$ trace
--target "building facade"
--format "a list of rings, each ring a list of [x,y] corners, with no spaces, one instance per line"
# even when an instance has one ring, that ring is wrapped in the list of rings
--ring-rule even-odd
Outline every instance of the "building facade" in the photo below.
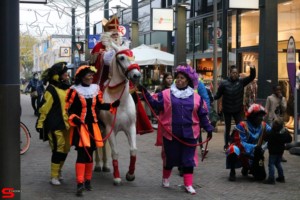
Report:
[[[204,79],[212,80],[213,76],[213,71],[217,70],[218,77],[226,77],[228,74],[228,67],[235,64],[239,69],[241,73],[246,74],[249,72],[249,66],[253,65],[257,68],[258,98],[265,99],[271,92],[271,87],[278,82],[285,86],[285,91],[289,91],[288,77],[286,63],[286,55],[287,41],[291,35],[294,37],[296,42],[296,47],[300,48],[300,0],[258,0],[258,7],[252,9],[230,8],[230,0],[217,0],[217,62],[217,66],[213,67],[213,49],[214,35],[213,6],[214,0],[188,0],[184,1],[176,0],[156,0],[152,1],[139,1],[138,6],[138,11],[139,43],[149,45],[159,45],[162,50],[175,54],[175,32],[178,27],[174,24],[174,31],[151,31],[151,12],[152,8],[174,8],[174,19],[176,16],[175,5],[185,3],[189,4],[186,10],[186,48],[179,51],[185,52],[186,58],[190,60],[194,68],[203,75]],[[131,7],[121,10],[120,20],[121,25],[130,25],[132,21],[132,13]],[[299,48],[297,51],[297,66],[299,66]],[[252,0],[239,0],[245,5]]]

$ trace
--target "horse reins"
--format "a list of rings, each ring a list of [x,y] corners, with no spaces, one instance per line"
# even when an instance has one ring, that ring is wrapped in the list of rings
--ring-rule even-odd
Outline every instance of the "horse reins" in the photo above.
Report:
[[[116,113],[114,114],[114,118],[112,123],[110,132],[101,140],[96,140],[94,137],[85,126],[84,126],[86,130],[89,134],[91,138],[95,141],[99,142],[103,142],[107,140],[110,136],[111,135],[115,125],[117,112],[117,107],[116,109]],[[127,83],[126,79],[123,81],[113,86],[109,86],[110,80],[111,80],[111,78],[105,86],[104,85],[103,92],[104,92],[106,88],[110,88],[109,89],[118,87],[119,86]],[[140,69],[138,65],[137,64],[133,64],[128,67],[128,68],[125,72],[125,74],[134,69]],[[121,53],[123,53],[129,56],[130,56],[129,54],[131,51],[128,52],[128,50],[124,50],[117,53],[116,52],[116,56]],[[122,97],[124,93],[126,86],[127,85],[124,85],[124,86],[120,95],[118,99],[116,100],[120,100]],[[117,62],[121,65],[118,61],[118,59]]]
[[[148,101],[145,95],[144,91],[142,91],[143,96],[152,113],[154,116],[158,121],[158,122],[162,127],[169,135],[173,137],[178,141],[183,144],[187,146],[194,147],[199,146],[205,143],[206,143],[205,149],[206,147],[205,151],[206,153],[208,142],[209,142],[211,138],[207,138],[205,141],[194,144],[188,143],[182,140],[178,137],[168,130],[166,128],[162,123],[158,116],[156,114],[152,107]]]
[[[117,112],[117,108],[116,107],[116,111],[114,115],[113,121],[112,123],[110,132],[105,137],[100,140],[95,139],[95,138],[90,132],[86,126],[87,125],[83,123],[81,126],[83,126],[89,135],[94,141],[99,142],[105,142],[110,136],[111,135],[115,125]],[[84,147],[84,148],[86,152],[89,157],[90,160],[92,160],[92,158],[88,152],[85,146]],[[120,100],[124,92],[125,88],[125,85],[124,87],[119,98],[117,99]],[[77,130],[79,134],[80,132],[79,127],[77,127]],[[80,135],[80,139],[82,142],[82,139]],[[107,86],[109,84],[108,82]]]

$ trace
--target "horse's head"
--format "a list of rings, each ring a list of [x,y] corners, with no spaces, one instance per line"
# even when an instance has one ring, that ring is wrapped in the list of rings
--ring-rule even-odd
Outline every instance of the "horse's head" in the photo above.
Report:
[[[122,72],[125,77],[130,80],[134,83],[138,83],[140,78],[141,78],[140,68],[139,66],[134,60],[133,52],[129,49],[122,49],[115,47],[114,48],[117,52],[115,55],[115,64],[117,65],[118,71]],[[111,45],[114,46],[116,45]]]

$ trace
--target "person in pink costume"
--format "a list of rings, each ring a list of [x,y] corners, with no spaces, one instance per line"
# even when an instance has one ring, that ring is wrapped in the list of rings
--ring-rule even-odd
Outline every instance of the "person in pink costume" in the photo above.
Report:
[[[153,98],[141,84],[138,88],[143,91],[147,99],[152,107],[159,111],[159,117],[162,128],[161,133],[162,141],[162,152],[163,164],[162,185],[164,187],[170,187],[169,177],[170,177],[173,167],[178,166],[182,167],[185,190],[191,194],[197,194],[193,186],[193,168],[198,165],[198,154],[196,145],[199,137],[200,128],[204,128],[208,133],[207,137],[209,140],[212,136],[213,127],[208,118],[208,110],[205,102],[194,90],[198,85],[198,76],[194,69],[189,66],[177,66],[175,74],[175,83],[171,85],[171,88],[163,90],[157,94],[157,99]]]

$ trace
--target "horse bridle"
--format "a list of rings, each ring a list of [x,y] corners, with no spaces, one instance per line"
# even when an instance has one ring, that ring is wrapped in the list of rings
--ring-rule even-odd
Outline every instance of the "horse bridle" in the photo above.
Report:
[[[126,50],[122,50],[116,53],[116,58],[118,65],[122,66],[121,71],[122,69],[123,74],[127,77],[128,73],[133,70],[136,69],[139,71],[140,71],[140,68],[138,64],[136,63],[132,63],[134,64],[129,65],[127,69],[124,69],[123,65],[120,62],[118,58],[117,60],[117,56],[120,54],[124,54],[129,57],[132,58],[133,56],[133,52],[129,49],[124,49]]]

